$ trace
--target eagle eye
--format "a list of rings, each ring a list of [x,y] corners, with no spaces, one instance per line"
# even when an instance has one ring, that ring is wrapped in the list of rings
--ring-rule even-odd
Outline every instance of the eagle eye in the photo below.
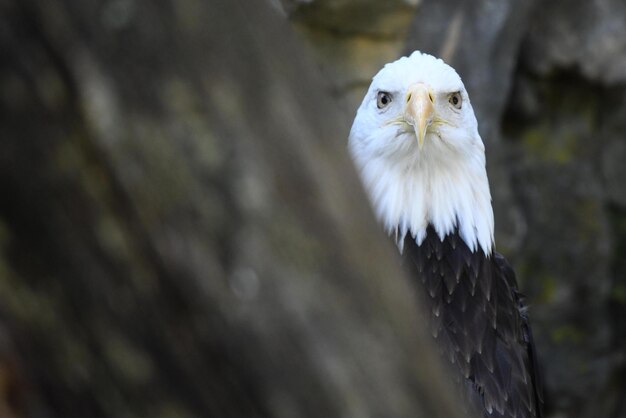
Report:
[[[382,109],[388,105],[392,102],[392,96],[390,93],[383,91],[379,91],[377,95],[377,105],[378,109]]]
[[[461,109],[462,105],[462,97],[460,93],[461,92],[455,92],[449,95],[449,102],[453,107],[457,109]]]

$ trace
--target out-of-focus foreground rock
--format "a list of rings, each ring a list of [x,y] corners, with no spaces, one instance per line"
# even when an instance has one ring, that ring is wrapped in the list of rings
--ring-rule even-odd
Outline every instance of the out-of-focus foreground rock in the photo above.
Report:
[[[344,146],[350,123],[327,93],[325,81],[283,17],[265,2],[247,2],[245,7],[232,0],[181,0],[152,2],[135,0],[0,0],[0,274],[0,418],[158,417],[163,418],[347,417],[388,416],[408,418],[463,415],[419,315],[420,309],[390,245],[375,223]]]
[[[626,325],[622,319],[626,312],[626,4],[621,0],[560,0],[551,2],[474,0],[374,1],[283,1],[284,10],[311,47],[349,113],[354,112],[371,77],[384,63],[416,48],[444,57],[463,76],[478,117],[481,133],[488,148],[489,169],[495,207],[498,249],[515,264],[522,289],[528,296],[539,351],[545,370],[549,416],[586,417],[626,417],[625,391]]]

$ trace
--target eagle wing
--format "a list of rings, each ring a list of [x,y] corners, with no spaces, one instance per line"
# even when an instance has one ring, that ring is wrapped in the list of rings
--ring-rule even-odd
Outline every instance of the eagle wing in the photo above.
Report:
[[[517,411],[517,415],[510,415],[522,417],[528,416],[540,418],[543,404],[543,390],[541,377],[532,334],[523,295],[518,290],[515,273],[506,259],[500,253],[494,253],[493,259],[494,269],[494,279],[499,285],[498,292],[506,295],[505,299],[510,295],[513,303],[509,309],[505,308],[509,303],[504,304],[500,309],[502,316],[511,318],[518,323],[517,329],[510,330],[506,323],[510,320],[497,321],[496,336],[496,354],[503,352],[506,359],[517,367],[512,367],[510,386],[512,393],[511,400],[508,410]]]
[[[541,418],[542,392],[532,337],[522,296],[518,291],[514,272],[505,259],[498,253],[487,256],[479,249],[472,251],[455,231],[441,240],[432,227],[428,228],[426,237],[419,246],[409,232],[404,238],[403,256],[414,276],[420,277],[423,285],[418,287],[424,295],[429,312],[431,330],[440,347],[443,354],[460,374],[459,380],[469,387],[469,396],[486,417],[527,418]]]

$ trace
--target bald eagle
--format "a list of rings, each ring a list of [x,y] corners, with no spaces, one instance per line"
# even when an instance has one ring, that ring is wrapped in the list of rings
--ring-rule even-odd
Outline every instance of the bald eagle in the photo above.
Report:
[[[477,121],[462,80],[453,68],[433,56],[417,51],[388,64],[375,76],[357,113],[349,138],[349,149],[378,218],[395,241],[425,300],[433,336],[468,394],[469,402],[483,412],[485,417],[540,417],[543,402],[534,349],[525,306],[518,290],[514,273],[507,261],[494,250],[494,219],[485,162],[485,149],[477,128]]]

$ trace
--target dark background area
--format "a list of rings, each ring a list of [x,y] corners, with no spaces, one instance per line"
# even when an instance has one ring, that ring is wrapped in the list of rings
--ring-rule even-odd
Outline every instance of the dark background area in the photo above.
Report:
[[[383,64],[417,48],[442,57],[457,69],[468,89],[486,148],[496,219],[496,248],[514,264],[522,291],[528,296],[530,315],[546,380],[547,416],[555,418],[626,417],[626,105],[626,3],[620,0],[568,1],[498,0],[316,0],[310,1],[156,0],[0,0],[0,417],[448,417],[461,415],[425,333],[417,302],[390,246],[376,227],[346,152],[347,135],[355,111],[372,76]]]

